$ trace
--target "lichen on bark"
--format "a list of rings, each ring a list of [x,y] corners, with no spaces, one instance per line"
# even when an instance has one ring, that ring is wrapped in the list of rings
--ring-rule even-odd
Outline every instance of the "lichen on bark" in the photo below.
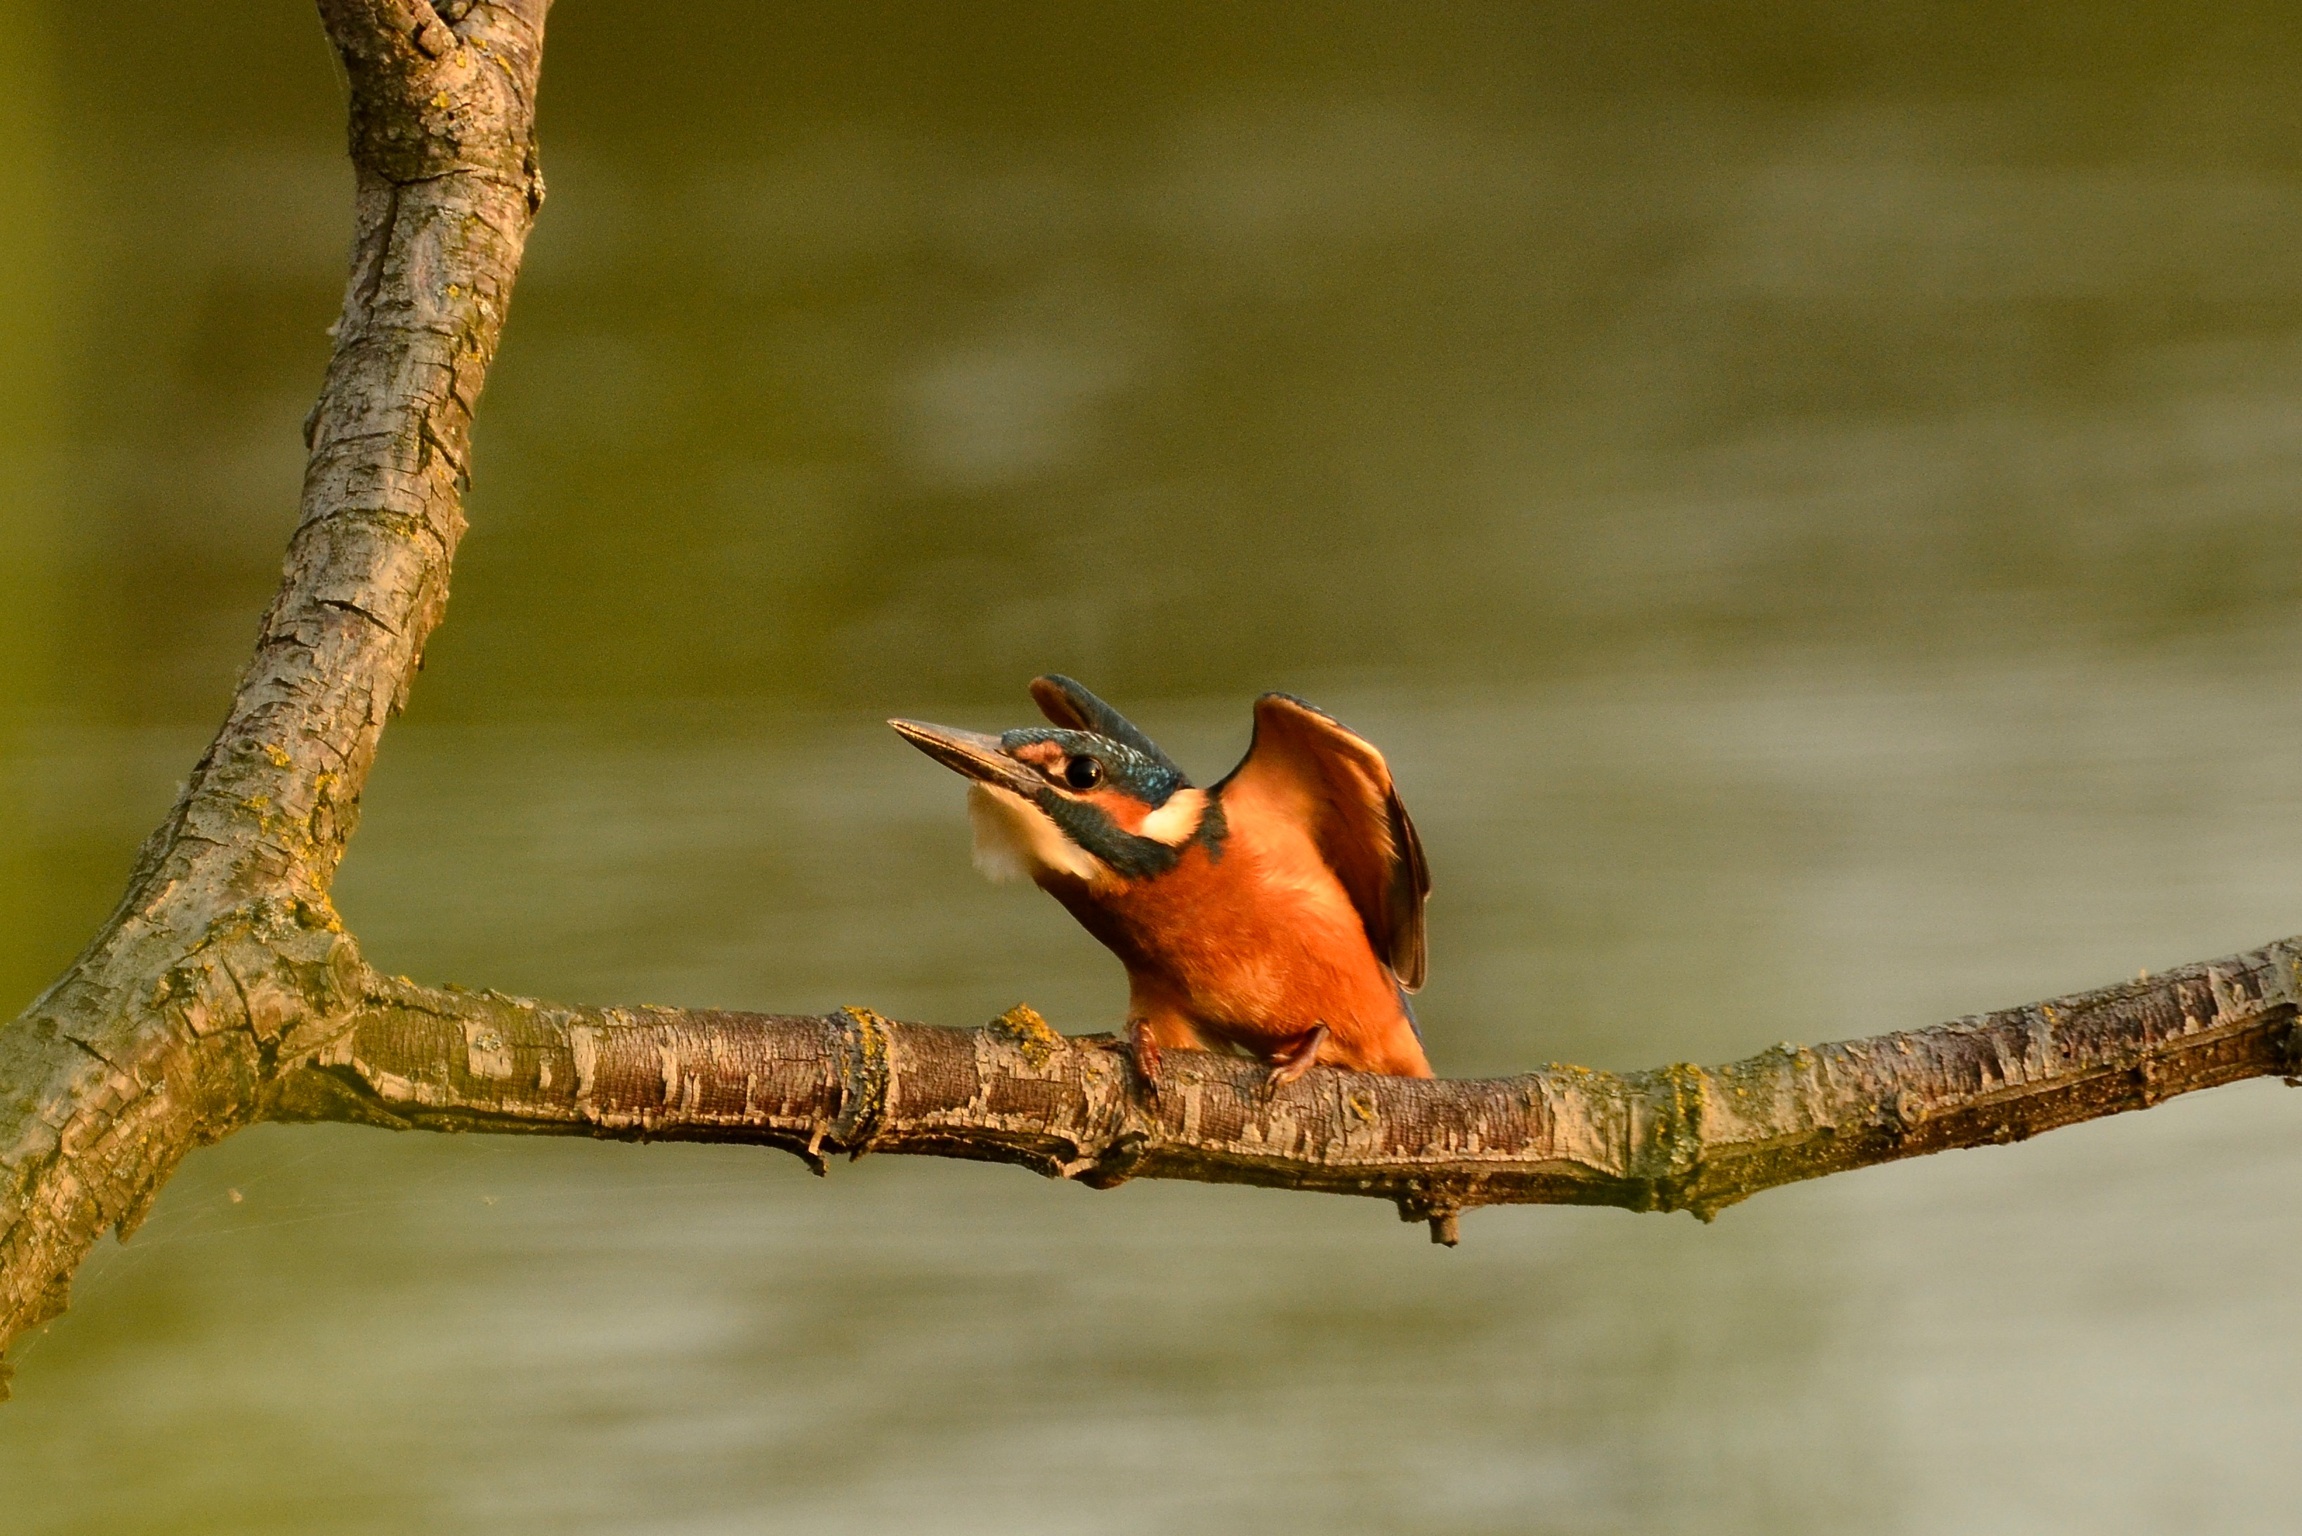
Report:
[[[61,1309],[77,1263],[106,1227],[129,1234],[185,1153],[262,1118],[427,1129],[750,1142],[789,1150],[822,1172],[834,1154],[913,1153],[1006,1162],[1098,1187],[1154,1176],[1379,1197],[1451,1244],[1463,1211],[1500,1202],[1601,1204],[1709,1215],[1761,1189],[1879,1162],[2009,1140],[2246,1077],[2297,1073],[2302,939],[2104,989],[1908,1032],[1809,1048],[1784,1046],[1726,1066],[1612,1074],[1565,1066],[1483,1081],[1408,1080],[1315,1070],[1275,1088],[1255,1063],[1201,1052],[1166,1051],[1155,1094],[1144,1091],[1112,1035],[1063,1036],[1026,1006],[975,1030],[896,1022],[858,1006],[825,1016],[562,1006],[383,977],[367,966],[328,899],[385,724],[402,705],[445,602],[463,519],[472,420],[543,192],[533,132],[547,0],[321,0],[321,15],[350,77],[355,241],[326,381],[305,426],[309,465],[281,580],[223,726],[136,861],[123,899],[65,974],[0,1032],[0,1345]]]
[[[182,1154],[247,1122],[284,1056],[339,1029],[364,970],[327,897],[385,721],[405,698],[426,639],[441,614],[462,518],[470,424],[541,193],[532,135],[545,0],[451,6],[446,17],[421,0],[324,0],[320,12],[352,82],[351,149],[357,176],[354,253],[323,392],[304,429],[310,449],[300,511],[278,588],[224,724],[165,820],[139,853],[123,900],[68,971],[0,1034],[0,1344],[60,1306],[66,1278],[104,1226],[130,1229]]]

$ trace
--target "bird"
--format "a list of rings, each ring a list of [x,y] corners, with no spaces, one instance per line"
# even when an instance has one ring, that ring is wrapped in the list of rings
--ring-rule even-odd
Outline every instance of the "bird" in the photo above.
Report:
[[[888,723],[923,753],[968,779],[975,866],[994,881],[1029,879],[1050,894],[1123,962],[1130,987],[1126,1040],[1139,1078],[1155,1096],[1162,1049],[1241,1051],[1267,1065],[1269,1088],[1297,1080],[1313,1066],[1409,1077],[1433,1076],[1409,997],[1426,980],[1425,905],[1431,887],[1423,847],[1380,751],[1326,713],[1291,693],[1267,692],[1255,701],[1253,739],[1242,761],[1215,785],[1200,790],[1147,735],[1081,684],[1060,674],[1034,678],[1029,691],[1050,724],[986,734],[900,718]]]

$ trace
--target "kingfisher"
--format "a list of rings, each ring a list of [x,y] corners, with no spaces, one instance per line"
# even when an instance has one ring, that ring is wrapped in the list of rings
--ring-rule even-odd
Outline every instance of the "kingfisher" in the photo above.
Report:
[[[1243,760],[1219,782],[1202,791],[1146,734],[1078,682],[1053,674],[1032,681],[1030,695],[1051,724],[988,735],[900,718],[888,723],[921,751],[968,779],[975,866],[993,880],[1031,879],[1122,960],[1130,986],[1127,1036],[1137,1071],[1154,1092],[1162,1048],[1239,1050],[1268,1065],[1271,1085],[1294,1081],[1313,1065],[1420,1078],[1432,1075],[1408,997],[1426,978],[1424,907],[1431,887],[1422,846],[1380,751],[1327,714],[1294,695],[1268,692],[1256,701],[1253,739]]]

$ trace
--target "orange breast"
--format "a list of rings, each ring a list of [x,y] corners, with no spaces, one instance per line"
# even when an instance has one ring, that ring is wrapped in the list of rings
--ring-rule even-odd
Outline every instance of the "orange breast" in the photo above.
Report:
[[[1389,970],[1376,958],[1358,913],[1307,837],[1290,826],[1232,826],[1218,859],[1194,842],[1173,870],[1152,880],[1089,887],[1071,881],[1049,887],[1087,928],[1119,956],[1129,973],[1134,1013],[1156,1027],[1164,1022],[1188,1026],[1163,1032],[1177,1044],[1196,1034],[1269,1059],[1322,1023],[1330,1033],[1320,1061],[1361,1070],[1427,1075],[1429,1070]]]

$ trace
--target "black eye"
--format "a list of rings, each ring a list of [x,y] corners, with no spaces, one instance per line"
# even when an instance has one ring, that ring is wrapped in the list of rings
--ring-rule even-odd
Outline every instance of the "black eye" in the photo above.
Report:
[[[1083,791],[1093,788],[1102,781],[1104,774],[1103,766],[1094,757],[1081,755],[1069,757],[1063,768],[1063,778],[1067,785],[1075,790]]]

